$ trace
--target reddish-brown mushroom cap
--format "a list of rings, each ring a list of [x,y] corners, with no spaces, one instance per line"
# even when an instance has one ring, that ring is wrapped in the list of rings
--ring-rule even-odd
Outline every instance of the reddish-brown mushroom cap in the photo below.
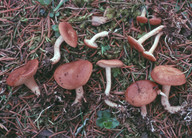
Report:
[[[160,25],[161,23],[161,18],[157,18],[156,17],[149,19],[149,23],[152,25]]]
[[[143,57],[151,61],[155,62],[156,61],[156,57],[155,59],[154,55],[147,51],[146,51],[142,53]]]
[[[77,45],[77,33],[76,32],[69,23],[65,22],[60,22],[59,25],[59,31],[61,35],[67,44],[73,47],[76,47]]]
[[[145,50],[142,45],[143,44],[138,43],[138,41],[134,38],[130,36],[126,37],[128,38],[128,43],[134,48],[140,52],[144,52]]]
[[[178,69],[168,65],[159,65],[161,66],[157,66],[152,70],[151,75],[152,79],[156,82],[162,85],[170,85],[174,86],[183,85],[185,82],[186,84],[186,79],[184,74]]]
[[[147,23],[148,21],[149,20],[145,17],[141,16],[137,16],[136,19],[139,23]]]
[[[100,60],[95,64],[97,65],[104,68],[107,67],[115,68],[116,67],[120,67],[124,66],[123,62],[117,59],[114,59],[110,60]]]
[[[156,96],[157,96],[157,92],[158,88],[157,84],[151,81],[147,80],[139,80],[141,81],[136,81],[136,82],[131,84],[127,89],[125,93],[125,98],[127,102],[134,106],[139,107],[146,105],[150,103],[155,100]]]
[[[28,60],[27,64],[26,64],[23,66],[16,69],[12,72],[9,75],[6,81],[7,84],[14,87],[17,86],[24,84],[26,80],[30,78],[35,75],[36,72],[38,68],[38,63],[39,63],[37,59],[34,59],[29,61]]]
[[[54,74],[54,78],[58,84],[62,87],[66,89],[75,89],[86,84],[90,77],[92,72],[92,67],[93,69],[92,63],[86,60],[80,60],[76,61],[68,63],[61,65],[55,70]]]

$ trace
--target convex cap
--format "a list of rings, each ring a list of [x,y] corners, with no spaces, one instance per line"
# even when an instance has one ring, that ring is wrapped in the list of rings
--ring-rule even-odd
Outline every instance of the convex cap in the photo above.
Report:
[[[134,106],[139,107],[146,105],[150,103],[155,100],[156,96],[157,96],[157,92],[158,88],[157,84],[151,81],[147,80],[139,80],[141,81],[136,81],[136,82],[131,84],[127,89],[125,93],[125,97],[127,102]]]
[[[69,23],[65,22],[60,22],[59,25],[59,31],[65,42],[69,45],[73,47],[76,47],[77,45],[77,33],[76,32]]]
[[[92,63],[86,60],[77,60],[79,61],[75,61],[61,65],[55,70],[54,74],[54,78],[59,85],[64,88],[70,90],[75,89],[86,84],[90,77],[92,72],[92,67],[93,69]]]
[[[183,85],[185,82],[186,84],[186,79],[184,74],[180,70],[169,65],[159,65],[161,66],[157,66],[152,70],[151,75],[152,79],[156,82],[162,85],[170,85],[174,86]]]
[[[97,65],[104,68],[107,67],[115,68],[116,67],[120,67],[124,66],[123,62],[117,59],[114,59],[110,60],[100,60],[95,64]]]

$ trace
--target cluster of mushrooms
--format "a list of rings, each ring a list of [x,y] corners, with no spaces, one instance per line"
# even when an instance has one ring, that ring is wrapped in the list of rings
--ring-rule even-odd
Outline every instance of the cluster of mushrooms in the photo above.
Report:
[[[180,111],[185,106],[171,106],[169,102],[169,95],[171,86],[176,86],[184,84],[186,81],[185,75],[179,70],[169,65],[159,65],[154,68],[151,73],[151,76],[154,81],[146,80],[140,80],[133,83],[126,89],[125,94],[125,100],[130,104],[136,107],[141,107],[141,114],[144,118],[147,114],[146,105],[150,103],[155,100],[158,94],[161,94],[161,103],[168,112],[173,113]],[[83,98],[86,101],[84,97],[83,85],[87,83],[92,73],[93,66],[92,63],[87,60],[79,60],[68,63],[62,64],[55,70],[54,74],[54,78],[58,85],[65,89],[71,90],[74,89],[76,90],[76,97],[72,105],[80,103]],[[38,68],[38,62],[37,58],[29,61],[24,65],[16,69],[10,73],[6,81],[8,85],[15,87],[24,84],[35,94],[38,96],[41,94],[40,90],[35,80],[34,81],[34,76]],[[166,27],[164,25],[160,25],[137,40],[130,36],[127,37],[128,41],[132,48],[136,49],[146,58],[152,61],[157,61],[153,54],[153,52],[157,46],[160,38],[163,34],[162,29]],[[60,51],[60,47],[61,43],[65,41],[68,45],[75,48],[77,45],[77,36],[76,32],[69,23],[65,22],[61,22],[59,25],[60,36],[56,41],[54,47],[54,56],[50,60],[53,65],[59,62],[61,56]],[[104,60],[99,60],[99,61],[95,64],[105,69],[106,73],[106,86],[105,93],[106,97],[104,102],[110,107],[117,108],[123,111],[125,107],[110,100],[111,82],[111,69],[125,66],[123,62],[117,59]],[[84,39],[84,44],[91,48],[97,48],[98,46],[96,42],[95,42],[97,38],[108,36],[110,32],[104,31],[95,35],[90,39]],[[154,42],[150,50],[146,51],[142,45],[146,40],[155,35],[156,35]],[[149,22],[148,21],[145,16],[146,14],[146,9],[142,10],[142,15],[137,17],[137,21],[143,23]],[[152,24],[151,22],[155,22],[162,23],[157,21],[150,21],[157,18],[154,17],[149,20],[153,26],[158,24]],[[162,85],[162,92],[158,87],[157,83]]]

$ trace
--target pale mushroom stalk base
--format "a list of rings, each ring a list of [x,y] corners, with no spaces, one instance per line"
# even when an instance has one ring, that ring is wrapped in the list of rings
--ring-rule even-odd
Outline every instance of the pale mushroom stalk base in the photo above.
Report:
[[[140,16],[145,17],[146,15],[146,8],[144,7],[142,11]]]
[[[109,96],[111,88],[111,67],[107,67],[105,68],[106,72],[106,84],[105,95],[108,96]]]
[[[108,97],[110,95],[111,85],[111,67],[107,67],[105,68],[106,72],[106,84],[105,95]],[[106,98],[105,102],[107,105],[113,108],[122,108],[123,111],[123,106],[122,106],[111,101],[107,99]]]
[[[40,95],[40,91],[39,87],[34,79],[34,77],[30,77],[32,78],[27,79],[25,83],[24,83],[35,95],[39,96]]]
[[[61,44],[64,40],[62,36],[60,34],[59,39],[58,37],[54,45],[54,55],[50,60],[52,64],[56,64],[58,61],[59,63],[59,61],[61,57],[60,48]]]
[[[141,111],[141,114],[143,118],[146,117],[147,113],[147,110],[146,105],[144,105],[140,107]]]
[[[171,113],[175,113],[179,111],[184,107],[180,106],[171,106],[169,102],[169,95],[171,86],[167,85],[163,85],[162,87],[162,91],[165,93],[166,97],[165,96],[161,96],[161,104],[164,106],[165,110],[166,110]]]
[[[84,97],[84,91],[82,86],[81,86],[77,88],[76,89],[76,97],[73,103],[72,102],[72,106],[78,103],[81,103],[81,99],[85,98]]]
[[[118,104],[115,103],[107,99],[103,101],[106,102],[104,103],[111,107],[113,108],[117,108],[121,110],[121,111],[125,111],[125,109],[122,105]]]

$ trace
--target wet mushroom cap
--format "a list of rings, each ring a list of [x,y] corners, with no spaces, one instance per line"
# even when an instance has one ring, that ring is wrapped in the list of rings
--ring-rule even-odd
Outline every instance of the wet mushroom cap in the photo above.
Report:
[[[144,52],[145,50],[142,45],[143,44],[138,43],[138,41],[132,37],[130,36],[127,37],[128,41],[128,42],[131,46],[132,47],[136,49],[140,52]]]
[[[149,18],[149,23],[152,25],[160,25],[161,23],[161,18],[151,18],[150,20]]]
[[[125,98],[127,102],[136,107],[140,107],[148,104],[155,100],[156,96],[157,96],[157,92],[158,88],[157,84],[151,81],[147,80],[139,80],[141,81],[136,81],[136,82],[131,84],[127,89],[125,93]]]
[[[59,25],[59,31],[65,42],[69,45],[75,48],[77,45],[77,33],[76,32],[69,23],[65,22],[60,22]]]
[[[111,67],[112,68],[116,67],[120,67],[124,66],[123,62],[117,59],[113,59],[111,60],[100,60],[95,64],[97,65],[104,68],[107,67]]]
[[[6,81],[6,82],[9,86],[13,86],[13,87],[21,85],[25,83],[26,79],[30,78],[35,75],[38,68],[39,61],[37,59],[33,59],[33,60],[28,61],[26,64],[16,69],[10,73]]]
[[[54,78],[59,85],[64,88],[67,89],[72,90],[70,89],[75,89],[86,84],[89,79],[91,75],[93,66],[92,63],[86,60],[77,60],[79,61],[75,61],[61,65],[55,70],[54,74]]]
[[[156,57],[155,59],[154,55],[147,51],[146,51],[142,53],[143,57],[151,61],[155,62],[156,61]]]
[[[186,83],[186,79],[184,73],[180,71],[180,70],[169,65],[159,65],[161,66],[157,66],[152,70],[151,75],[152,79],[156,82],[162,85],[171,85],[173,86],[184,85],[182,84]]]
[[[149,20],[145,17],[141,16],[137,16],[136,19],[139,23],[147,23],[148,21]]]

